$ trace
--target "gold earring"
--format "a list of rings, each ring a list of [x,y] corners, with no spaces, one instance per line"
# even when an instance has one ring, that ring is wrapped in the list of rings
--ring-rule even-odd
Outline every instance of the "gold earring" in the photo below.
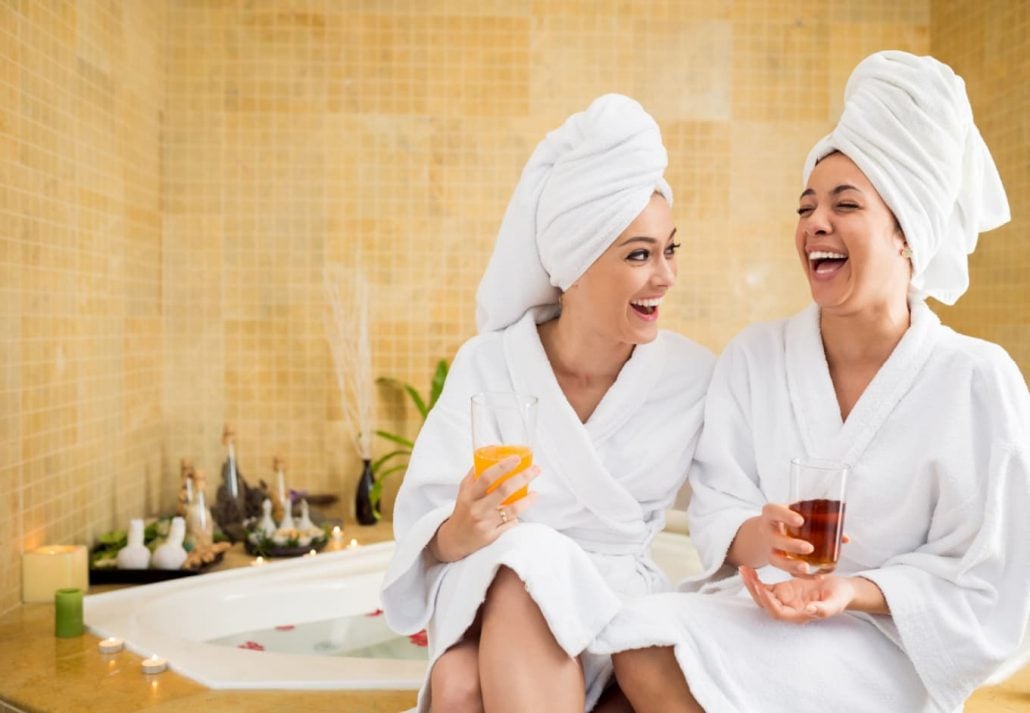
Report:
[[[900,250],[900,254],[903,258],[907,259],[911,259],[913,256],[913,252],[910,247],[906,246]]]
[[[558,297],[557,304],[558,302],[559,309],[562,309],[563,307],[564,292],[560,291]]]

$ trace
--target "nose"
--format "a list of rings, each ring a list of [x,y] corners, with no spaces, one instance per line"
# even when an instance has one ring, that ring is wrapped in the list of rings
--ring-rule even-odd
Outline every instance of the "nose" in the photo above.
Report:
[[[676,257],[664,258],[659,261],[659,265],[652,275],[652,283],[658,286],[668,288],[673,286],[676,281]]]
[[[830,219],[829,211],[820,207],[815,207],[807,216],[801,217],[802,225],[805,235],[813,237],[827,235],[832,231],[832,225]]]

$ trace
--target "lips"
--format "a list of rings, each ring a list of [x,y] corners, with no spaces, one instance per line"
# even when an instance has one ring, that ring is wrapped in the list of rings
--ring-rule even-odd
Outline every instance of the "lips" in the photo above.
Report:
[[[808,256],[809,262],[814,279],[825,280],[831,279],[848,261],[848,256],[843,253],[835,251],[812,251]]]
[[[630,305],[633,310],[640,318],[646,321],[651,322],[657,319],[660,305],[662,301],[663,297],[649,298],[631,300]]]

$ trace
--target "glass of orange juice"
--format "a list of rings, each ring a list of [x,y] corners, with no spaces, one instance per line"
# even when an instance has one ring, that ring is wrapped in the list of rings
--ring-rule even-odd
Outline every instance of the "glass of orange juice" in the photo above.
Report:
[[[493,491],[504,481],[530,467],[533,459],[532,444],[535,428],[537,397],[507,392],[486,392],[474,395],[471,399],[472,433],[475,477],[481,476],[484,471],[509,456],[516,455],[520,458],[518,465],[491,485],[487,492]],[[502,504],[507,505],[525,496],[528,492],[528,485],[509,496]]]

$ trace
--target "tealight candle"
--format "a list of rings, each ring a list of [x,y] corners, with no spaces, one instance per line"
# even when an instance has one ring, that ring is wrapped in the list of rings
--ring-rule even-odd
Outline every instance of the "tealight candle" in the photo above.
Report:
[[[313,557],[317,555],[317,551],[315,549],[311,549],[306,556]]]
[[[109,637],[100,641],[98,646],[101,653],[106,654],[114,654],[123,650],[124,646],[124,642],[120,638],[114,637]]]
[[[354,548],[358,547],[359,543],[356,539],[351,539],[348,545],[346,546],[349,548]]]
[[[342,542],[343,536],[343,532],[340,526],[337,525],[332,528],[332,532],[331,537],[334,542]]]
[[[265,562],[262,556],[258,556],[252,561],[251,565],[254,566],[260,566],[264,564]]]
[[[143,672],[146,674],[157,674],[165,671],[167,667],[167,663],[165,659],[159,657],[155,654],[143,660],[142,665]]]

